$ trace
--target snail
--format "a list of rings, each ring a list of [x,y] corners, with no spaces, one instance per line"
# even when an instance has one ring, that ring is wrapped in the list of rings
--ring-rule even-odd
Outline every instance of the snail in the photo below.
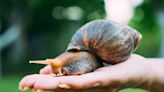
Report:
[[[30,61],[30,63],[33,63],[50,65],[52,69],[52,73],[62,75],[75,75],[82,74],[94,71],[96,69],[103,66],[103,62],[110,64],[116,64],[124,61],[128,59],[131,54],[135,51],[139,44],[141,39],[142,39],[142,35],[134,29],[124,25],[122,25],[113,21],[109,20],[95,20],[86,24],[79,29],[73,36],[65,52],[53,59]]]

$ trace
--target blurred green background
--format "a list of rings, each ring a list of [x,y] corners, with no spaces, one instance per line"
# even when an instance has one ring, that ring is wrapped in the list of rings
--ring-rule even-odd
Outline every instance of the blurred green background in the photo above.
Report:
[[[84,24],[92,20],[97,19],[101,19],[105,18],[106,13],[104,7],[104,0],[0,0],[0,92],[19,92],[18,87],[19,80],[25,75],[34,73],[38,73],[39,69],[43,67],[42,65],[28,64],[28,61],[38,59],[54,58],[65,50],[72,36],[76,31],[80,27]],[[146,57],[163,57],[164,52],[163,47],[163,41],[162,37],[164,37],[164,27],[163,29],[164,23],[163,24],[164,16],[164,0],[145,0],[142,4],[136,7],[135,10],[134,16],[130,21],[129,25],[133,27],[143,34],[143,39],[139,47],[135,53],[137,53]],[[144,92],[141,90],[126,89],[121,92]]]

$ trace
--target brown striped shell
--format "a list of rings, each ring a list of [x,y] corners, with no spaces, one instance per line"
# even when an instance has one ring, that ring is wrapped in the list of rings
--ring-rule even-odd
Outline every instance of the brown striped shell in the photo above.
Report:
[[[94,20],[81,27],[73,36],[71,40],[67,49],[67,51],[83,51],[92,52],[98,56],[100,58],[107,62],[107,63],[114,64],[127,60],[128,58],[131,54],[137,47],[142,37],[140,33],[133,29],[127,26],[122,25],[110,20]]]

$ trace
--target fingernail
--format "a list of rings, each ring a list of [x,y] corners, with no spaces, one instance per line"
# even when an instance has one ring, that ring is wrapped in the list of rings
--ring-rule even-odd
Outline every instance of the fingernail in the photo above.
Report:
[[[96,83],[92,86],[95,87],[101,86],[100,85],[100,83]]]
[[[46,92],[43,90],[37,89],[39,90],[33,89],[32,92]]]
[[[39,72],[39,74],[43,74],[43,70],[42,68]]]
[[[18,87],[19,90],[22,90],[22,87]]]
[[[71,89],[71,87],[69,85],[65,84],[58,84],[59,89],[60,88],[67,89]]]
[[[19,87],[19,90],[24,91],[26,91],[30,89],[29,87],[25,87],[23,88]]]
[[[55,76],[58,77],[59,77],[64,75],[60,73]]]
[[[36,90],[33,92],[46,92],[43,90]]]
[[[48,75],[55,77],[58,75],[51,73]]]

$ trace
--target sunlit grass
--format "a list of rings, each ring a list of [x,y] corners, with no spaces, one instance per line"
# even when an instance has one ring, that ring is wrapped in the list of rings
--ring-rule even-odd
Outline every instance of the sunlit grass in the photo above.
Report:
[[[0,80],[0,92],[22,92],[20,91],[19,91],[18,87],[20,79],[24,76],[6,76],[1,79],[3,80]],[[146,91],[139,89],[134,89],[128,88],[130,89],[126,89],[119,91],[122,92],[146,92]],[[31,90],[27,90],[29,91],[24,91],[27,92],[34,92]]]

